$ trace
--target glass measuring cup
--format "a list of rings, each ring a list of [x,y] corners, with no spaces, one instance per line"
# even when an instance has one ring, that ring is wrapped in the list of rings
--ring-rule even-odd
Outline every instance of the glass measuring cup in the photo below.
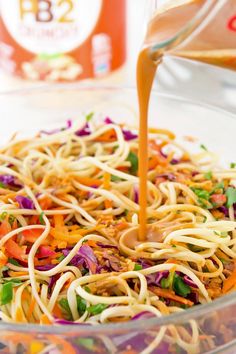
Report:
[[[164,5],[160,7],[157,1],[152,1],[152,15],[148,25],[145,43],[145,46],[150,47],[150,52],[154,59],[165,54],[182,57],[236,70],[236,4],[235,0],[174,0],[170,1],[166,1]]]

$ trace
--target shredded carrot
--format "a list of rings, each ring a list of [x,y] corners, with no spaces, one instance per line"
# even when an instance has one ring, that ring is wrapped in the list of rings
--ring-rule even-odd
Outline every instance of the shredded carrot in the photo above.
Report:
[[[97,243],[96,242],[92,240],[89,240],[85,243],[89,246],[95,248],[97,247]]]
[[[105,172],[104,174],[103,181],[103,185],[104,189],[109,190],[110,188],[111,177],[110,173]]]
[[[21,308],[18,307],[16,311],[16,319],[15,317],[16,322],[23,322],[24,318],[23,312]]]
[[[40,322],[42,325],[51,325],[52,323],[49,319],[44,313],[41,317]]]
[[[27,318],[30,319],[30,317],[31,317],[35,307],[36,301],[34,297],[32,297],[31,300],[29,307],[29,309],[27,313]]]
[[[103,142],[108,142],[116,140],[116,133],[114,129],[112,129],[108,131],[100,136],[96,138],[96,141]]]
[[[16,277],[28,275],[28,274],[29,273],[25,272],[21,271],[23,272],[19,271],[20,272],[14,271],[10,271],[8,272],[9,276],[10,276],[14,278]]]
[[[118,229],[120,231],[121,231],[127,228],[128,227],[128,223],[124,222],[120,222],[122,223],[119,223],[115,226],[117,230]]]
[[[112,201],[110,200],[106,200],[104,201],[105,209],[107,209],[112,208]]]
[[[51,199],[49,197],[45,197],[42,199],[40,199],[39,203],[41,207],[43,210],[47,210],[52,207],[52,203],[53,203]]]
[[[96,179],[88,177],[81,177],[75,176],[74,178],[80,183],[87,186],[91,187],[93,186],[97,186],[97,187],[102,185],[103,182],[102,179]]]
[[[0,253],[0,266],[2,267],[6,265],[8,260],[8,258],[1,250]]]
[[[148,162],[148,166],[149,170],[150,170],[154,169],[157,165],[158,164],[158,160],[157,156],[154,156],[150,158]]]
[[[55,228],[59,228],[64,226],[64,219],[63,215],[56,214],[55,216],[54,214],[54,220]]]
[[[0,229],[0,238],[1,238],[11,231],[11,226],[6,218],[1,224]]]
[[[42,229],[30,229],[32,230],[28,230],[22,231],[22,235],[24,236],[25,240],[31,243],[33,243],[42,235],[43,231]]]
[[[151,286],[149,288],[152,292],[161,297],[167,298],[174,301],[178,302],[191,307],[192,306],[195,304],[191,301],[175,294],[173,291],[166,289],[162,289],[157,287]]]
[[[236,284],[236,270],[234,270],[230,276],[224,281],[223,286],[222,292],[225,293],[226,293],[233,288]]]
[[[58,318],[63,318],[63,315],[61,310],[59,306],[57,305],[59,304],[55,304],[53,311],[52,311],[54,316]]]
[[[19,260],[23,260],[26,251],[26,247],[20,247],[16,242],[11,239],[6,242],[5,247],[8,254],[10,256],[14,258]]]

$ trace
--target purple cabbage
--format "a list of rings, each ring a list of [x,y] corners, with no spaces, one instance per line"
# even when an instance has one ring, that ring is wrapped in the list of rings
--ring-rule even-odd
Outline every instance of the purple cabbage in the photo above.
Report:
[[[170,162],[172,164],[177,164],[181,161],[178,159],[177,159],[173,158]],[[168,156],[161,150],[160,149],[160,153],[162,157],[167,158]]]
[[[156,316],[152,313],[147,311],[142,311],[144,312],[141,312],[137,314],[133,317],[132,318],[131,320],[133,320],[146,319],[151,318]]]
[[[48,297],[50,298],[51,293],[52,293],[53,288],[60,276],[61,275],[57,274],[53,276],[52,276],[49,281],[48,288]]]
[[[102,244],[104,243],[97,242],[97,245],[100,247],[105,249],[108,248],[118,249],[118,246],[114,245]]]
[[[74,134],[80,137],[87,136],[91,134],[91,130],[90,130],[88,122]]]
[[[135,134],[129,130],[124,130],[124,129],[122,130],[124,138],[126,141],[130,141],[138,138],[138,136],[139,135]]]
[[[134,201],[137,205],[139,202],[139,191],[137,187],[135,185],[134,190]]]
[[[192,293],[188,294],[187,299],[191,301],[196,305],[199,304],[199,297],[198,293],[194,292],[190,292]]]
[[[66,127],[64,128],[60,128],[59,130],[59,128],[49,131],[44,131],[44,130],[40,132],[41,134],[50,135],[56,134],[61,132],[62,131],[69,129],[72,127],[72,120],[67,120],[66,125]]]
[[[35,206],[32,200],[26,197],[22,196],[17,196],[16,195],[15,200],[18,202],[21,209],[28,209],[32,210],[35,209]]]
[[[55,265],[51,264],[47,264],[47,265],[40,266],[36,266],[35,269],[39,271],[47,271],[52,269],[56,267],[56,263]]]
[[[22,186],[17,180],[14,176],[10,175],[0,175],[0,182],[6,186],[6,187],[21,188],[22,188]]]
[[[97,259],[95,256],[93,251],[92,248],[86,245],[82,245],[76,255],[74,256],[70,262],[70,264],[77,267],[85,264],[88,269],[90,270],[92,274],[96,274],[98,271],[99,267]],[[68,256],[71,251],[71,249],[67,249],[69,248],[62,250],[62,252],[65,257]]]
[[[108,117],[107,116],[104,120],[104,123],[108,125],[110,124],[114,124],[114,122]]]
[[[188,285],[193,288],[198,288],[198,286],[193,282],[191,278],[190,278],[186,275],[184,275],[183,279],[184,283]]]
[[[148,285],[154,285],[161,286],[161,281],[163,278],[167,279],[169,275],[169,271],[161,271],[163,272],[159,272],[148,275],[146,277]]]
[[[129,130],[126,130],[124,129],[122,130],[123,134],[125,140],[128,141],[132,140],[137,139],[138,135],[136,134],[135,134]],[[116,124],[108,117],[107,116],[104,120],[105,124],[109,125],[110,124]]]
[[[117,257],[113,255],[109,255],[106,251],[103,253],[103,257],[106,261],[106,264],[108,268],[108,269],[113,270],[117,272],[119,272],[121,269],[119,257],[118,259]]]

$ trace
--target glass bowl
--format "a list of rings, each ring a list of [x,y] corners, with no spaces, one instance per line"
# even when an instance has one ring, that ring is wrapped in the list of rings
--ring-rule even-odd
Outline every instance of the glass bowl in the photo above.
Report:
[[[160,331],[161,327],[172,326],[184,327],[186,331],[191,331],[190,323],[194,320],[205,335],[209,335],[214,345],[209,353],[236,353],[236,322],[233,318],[236,314],[236,298],[234,292],[217,300],[210,304],[197,306],[183,313],[172,315],[158,319],[150,319],[98,326],[75,325],[65,326],[44,326],[0,323],[0,353],[59,354],[93,353],[91,352],[133,354],[138,353],[149,354],[145,349],[150,341]],[[131,125],[137,124],[137,98],[135,89],[115,87],[90,87],[74,84],[12,92],[0,95],[1,145],[14,133],[18,131],[20,135],[29,135],[41,129],[48,130],[65,125],[66,119],[79,119],[81,112],[99,111],[102,116],[110,116],[118,122],[127,122]],[[179,97],[163,94],[153,91],[151,99],[149,125],[172,130],[177,134],[179,141],[190,149],[194,149],[201,144],[205,145],[211,150],[222,156],[221,163],[227,165],[231,162],[235,162],[236,133],[236,117],[229,113],[218,108],[190,101]],[[162,344],[151,353],[167,354],[166,345]],[[205,348],[197,349],[193,347],[188,353],[206,353]],[[185,136],[193,136],[199,138],[195,144],[188,142]]]

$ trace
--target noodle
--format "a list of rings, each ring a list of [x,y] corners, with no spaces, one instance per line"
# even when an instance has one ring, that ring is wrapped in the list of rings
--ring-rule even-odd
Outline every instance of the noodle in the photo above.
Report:
[[[65,322],[95,325],[135,319],[140,316],[159,317],[183,311],[187,308],[203,303],[208,303],[235,288],[236,280],[232,280],[236,270],[235,221],[236,190],[232,183],[236,178],[236,169],[221,170],[215,166],[216,156],[207,150],[193,156],[177,143],[173,134],[164,130],[149,130],[149,160],[147,208],[148,226],[147,242],[139,242],[137,238],[138,214],[139,210],[138,143],[137,131],[106,119],[105,124],[97,125],[91,120],[81,127],[76,123],[73,127],[47,136],[42,132],[32,139],[14,140],[0,149],[0,270],[1,274],[0,309],[0,320],[10,323],[18,322],[40,324],[50,323],[56,325]],[[194,321],[189,321],[190,332],[181,326],[168,325],[150,333],[149,343],[142,353],[150,353],[163,342],[168,343],[170,352],[174,353],[173,344],[177,345],[188,353],[199,353],[199,329]],[[111,345],[107,338],[102,338],[106,346]],[[214,284],[218,284],[217,292]]]

